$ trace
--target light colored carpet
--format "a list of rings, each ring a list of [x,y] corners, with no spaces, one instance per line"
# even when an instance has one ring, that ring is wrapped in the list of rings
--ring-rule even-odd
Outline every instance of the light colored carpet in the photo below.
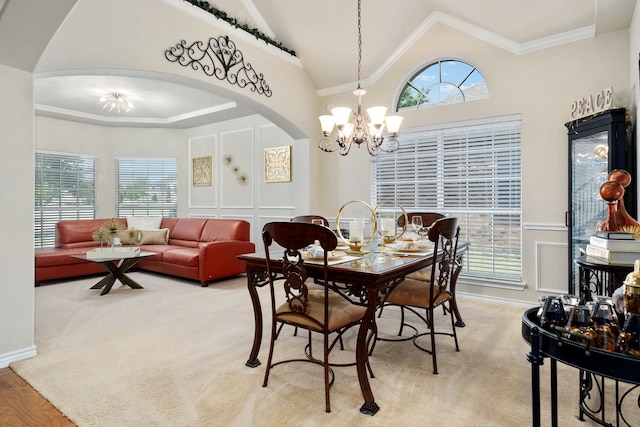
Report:
[[[441,336],[438,341],[439,375],[432,375],[431,358],[409,343],[379,343],[370,361],[376,377],[370,381],[380,410],[373,418],[358,411],[363,402],[354,367],[338,368],[331,392],[332,413],[325,413],[321,368],[310,364],[282,365],[273,369],[267,389],[262,387],[264,364],[254,369],[245,366],[252,343],[254,323],[245,276],[201,287],[196,283],[136,271],[131,275],[146,288],[140,291],[116,285],[109,295],[99,297],[99,291],[89,289],[98,279],[88,278],[36,287],[36,331],[37,357],[10,365],[14,370],[79,426],[315,426],[330,424],[337,426],[522,426],[531,425],[530,366],[525,357],[529,348],[520,335],[522,308],[462,299],[458,301],[467,327],[459,329],[460,352],[455,352],[453,339]],[[590,425],[577,421],[577,371],[559,364],[560,426]],[[292,353],[289,343],[301,351],[306,339],[286,331],[281,335],[274,358]],[[542,368],[542,425],[549,423],[548,360]],[[396,328],[398,313],[387,309],[379,323],[382,332]],[[353,358],[354,335],[346,340],[347,349],[336,357]],[[260,359],[266,362],[268,334],[266,329]],[[444,325],[447,318],[437,315],[437,323]],[[266,302],[267,289],[260,289],[261,298]],[[298,373],[289,372],[295,366]]]

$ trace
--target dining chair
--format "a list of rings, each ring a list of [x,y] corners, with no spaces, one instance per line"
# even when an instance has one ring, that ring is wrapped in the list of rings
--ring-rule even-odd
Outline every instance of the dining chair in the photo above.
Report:
[[[377,340],[384,341],[402,341],[411,339],[416,347],[432,355],[433,373],[437,375],[436,335],[446,335],[454,338],[456,351],[459,351],[454,314],[451,306],[453,297],[450,287],[452,279],[457,267],[457,250],[460,228],[455,217],[448,217],[440,219],[433,223],[428,232],[428,238],[433,244],[433,256],[439,260],[431,265],[430,279],[426,281],[411,279],[406,279],[399,283],[391,292],[386,301],[386,305],[392,305],[399,306],[401,311],[400,327],[398,336],[402,337],[403,327],[413,328],[414,334],[409,337],[395,339],[378,337]],[[434,310],[442,305],[444,313],[449,315],[451,322],[451,332],[437,331],[434,316]],[[410,311],[425,323],[430,330],[427,332],[419,332],[418,328],[405,321],[405,310]],[[425,348],[418,341],[419,337],[430,335],[431,344],[430,348]],[[422,312],[423,308],[425,312],[423,316]]]
[[[337,292],[330,289],[328,275],[328,253],[336,248],[337,242],[336,236],[329,228],[319,225],[300,222],[271,222],[264,226],[262,233],[267,264],[268,282],[270,290],[272,321],[270,347],[263,385],[267,386],[271,369],[278,365],[291,362],[310,362],[323,366],[324,374],[326,412],[330,412],[329,388],[333,384],[334,376],[331,366],[350,366],[356,363],[340,364],[329,364],[329,355],[338,340],[348,328],[361,323],[366,311],[366,306],[356,304]],[[273,361],[275,343],[278,338],[280,327],[285,324],[308,330],[309,340],[305,348],[306,357]],[[323,250],[321,287],[307,280],[309,276],[303,254],[305,248],[317,241]],[[311,349],[311,333],[321,333],[323,338],[323,356],[322,361],[313,357]],[[285,250],[281,256],[270,253],[274,242]],[[273,269],[276,264],[282,269],[278,275]],[[336,337],[329,341],[329,335],[337,332]]]
[[[442,214],[434,212],[407,212],[407,218],[410,225],[414,216],[418,216],[422,217],[423,222],[423,226],[429,227],[436,221],[446,216]],[[404,215],[399,215],[397,222],[399,227],[403,227],[405,222]]]
[[[295,216],[289,221],[293,222],[306,223],[312,224],[314,219],[317,219],[321,220],[324,226],[329,227],[329,222],[325,217],[318,215],[303,215],[299,216]]]
[[[414,216],[418,216],[422,217],[423,227],[429,228],[436,221],[440,219],[445,218],[445,215],[440,213],[434,212],[412,212],[407,214],[407,219],[411,225]],[[427,267],[412,273],[406,276],[406,278],[419,280],[426,281],[430,281],[431,271],[431,267]],[[405,218],[402,214],[398,219],[398,227],[404,227]]]

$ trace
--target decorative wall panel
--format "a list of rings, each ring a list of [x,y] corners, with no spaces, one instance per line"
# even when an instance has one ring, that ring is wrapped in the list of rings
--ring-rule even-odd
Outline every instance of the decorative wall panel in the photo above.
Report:
[[[253,192],[254,180],[253,176],[254,164],[254,135],[253,128],[247,128],[232,132],[221,133],[221,155],[223,160],[221,168],[221,204],[223,208],[253,208]]]
[[[188,187],[189,208],[212,208],[216,207],[217,191],[219,184],[219,178],[220,160],[217,154],[217,138],[215,134],[201,137],[189,139],[189,183]]]

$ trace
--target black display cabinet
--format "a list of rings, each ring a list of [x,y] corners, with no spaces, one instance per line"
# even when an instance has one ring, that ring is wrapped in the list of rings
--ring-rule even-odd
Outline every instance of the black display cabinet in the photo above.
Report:
[[[632,182],[625,190],[624,202],[626,210],[632,217],[636,218],[636,150],[632,141],[630,125],[627,120],[625,107],[610,110],[564,124],[568,131],[569,161],[569,175],[568,210],[565,215],[565,220],[568,231],[569,290],[576,289],[578,281],[578,272],[574,261],[580,254],[580,248],[587,245],[590,237],[607,215],[607,203],[599,195],[600,186],[605,182],[609,171],[616,169],[624,169],[632,175]]]

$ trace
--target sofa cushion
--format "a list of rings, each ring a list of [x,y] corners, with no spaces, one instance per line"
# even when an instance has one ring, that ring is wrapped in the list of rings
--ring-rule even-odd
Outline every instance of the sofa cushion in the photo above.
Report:
[[[203,229],[199,240],[203,242],[235,240],[239,240],[250,241],[250,225],[248,222],[229,219],[208,219]]]
[[[189,248],[185,247],[185,248],[165,250],[162,254],[162,262],[167,263],[192,267],[197,267],[199,263],[199,248]]]
[[[179,218],[170,234],[170,244],[191,247],[197,247],[203,228],[208,219],[194,218]]]
[[[180,249],[184,247],[180,246],[175,246],[164,244],[158,245],[144,245],[140,247],[141,251],[155,252],[155,254],[144,258],[145,260],[162,261],[162,257],[164,252],[172,249]]]
[[[174,227],[177,222],[179,218],[169,217],[163,217],[161,222],[160,229],[165,228],[169,229],[169,233],[171,236]]]
[[[87,220],[75,220],[59,221],[56,225],[56,247],[69,248],[94,247],[99,244],[93,240],[92,235],[94,231],[105,223],[109,219],[89,219]],[[124,229],[128,225],[124,219],[117,218],[114,220],[121,222]]]
[[[93,248],[55,248],[47,247],[45,248],[35,248],[35,267],[45,267],[86,263],[87,261],[82,259],[74,258],[73,255],[79,255],[84,253]]]

